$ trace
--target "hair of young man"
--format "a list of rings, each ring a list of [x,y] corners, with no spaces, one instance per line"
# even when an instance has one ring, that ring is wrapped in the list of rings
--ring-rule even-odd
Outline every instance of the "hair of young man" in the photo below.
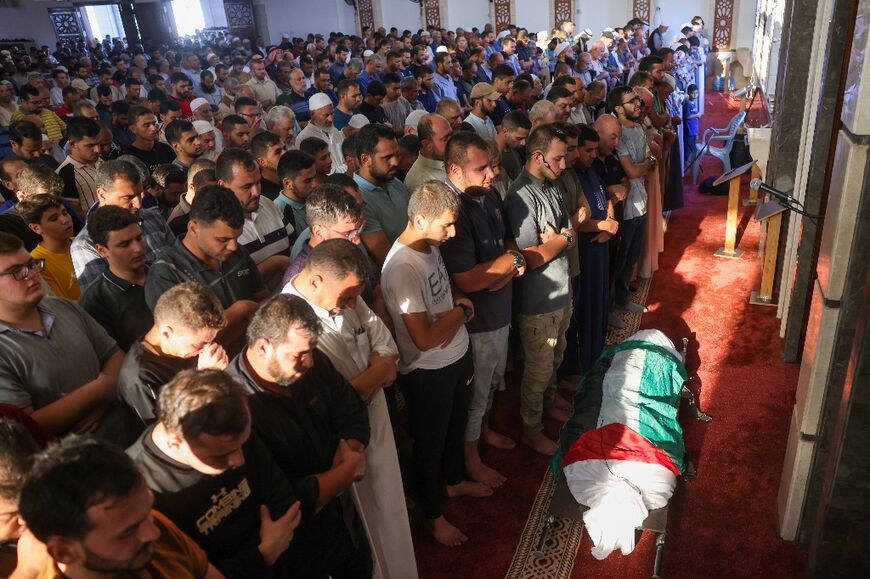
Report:
[[[309,137],[299,142],[299,151],[306,153],[312,156],[314,156],[318,154],[329,147],[328,143],[317,137]]]
[[[180,71],[176,71],[170,75],[169,80],[170,85],[176,84],[180,82],[190,82],[189,77],[184,73]]]
[[[347,137],[346,137],[342,143],[341,148],[341,152],[343,156],[351,156],[356,157],[356,137],[358,133],[354,133]]]
[[[181,111],[181,106],[175,101],[169,100],[165,100],[160,103],[159,110],[160,115],[164,116],[170,112]]]
[[[310,251],[304,270],[335,280],[345,280],[350,273],[361,283],[368,279],[370,274],[369,266],[365,255],[361,252],[359,247],[346,239],[330,239],[319,244]]]
[[[383,75],[381,81],[384,87],[392,85],[401,84],[402,78],[399,74],[394,72],[390,72]]]
[[[176,324],[191,330],[209,329],[216,330],[222,330],[227,324],[227,320],[220,302],[212,290],[198,282],[185,282],[174,286],[165,292],[158,298],[153,311],[155,324]]]
[[[63,201],[61,197],[55,195],[43,194],[28,195],[29,196],[17,203],[16,209],[24,221],[29,225],[39,225],[44,214],[47,210],[63,207]]]
[[[496,66],[493,70],[492,77],[493,83],[497,80],[502,79],[511,78],[516,76],[514,69],[509,66],[505,64],[501,64]]]
[[[398,149],[408,154],[414,156],[420,155],[420,141],[417,135],[405,135],[398,140]]]
[[[128,115],[131,107],[127,101],[122,100],[118,100],[113,102],[110,107],[111,113],[117,115]]]
[[[250,144],[250,152],[255,158],[264,157],[267,153],[269,148],[280,143],[280,138],[275,134],[267,131],[263,131],[254,136]]]
[[[639,61],[638,70],[641,71],[649,72],[652,68],[654,64],[662,64],[663,60],[657,56],[653,55],[648,56],[644,57]]]
[[[444,182],[431,180],[423,183],[414,191],[410,198],[408,206],[408,219],[412,220],[417,216],[421,216],[431,221],[439,218],[446,213],[458,215],[460,208],[459,198]]]
[[[179,373],[159,391],[156,408],[158,421],[162,424],[168,433],[181,436],[189,443],[195,444],[203,433],[214,436],[237,435],[245,431],[250,422],[250,416],[247,410],[247,397],[239,384],[228,373],[218,370],[186,370]]]
[[[345,78],[340,81],[336,87],[336,95],[340,98],[346,95],[348,91],[351,87],[359,88],[359,84],[357,80]]]
[[[195,220],[199,223],[208,226],[218,221],[222,221],[234,229],[241,229],[244,224],[244,210],[233,192],[229,188],[218,185],[208,185],[197,191],[191,206],[189,217],[191,221]]]
[[[98,85],[96,88],[96,94],[101,97],[106,96],[112,96],[112,87],[104,85]]]
[[[521,129],[531,130],[531,122],[529,119],[528,115],[521,111],[517,110],[518,111],[512,111],[503,117],[502,122],[502,127],[510,131]]]
[[[25,476],[33,462],[34,456],[39,452],[40,448],[28,429],[23,423],[9,418],[0,418],[0,499],[16,502]]]
[[[344,218],[358,223],[362,218],[362,206],[345,189],[343,185],[335,183],[323,183],[315,188],[306,200],[305,206],[307,222],[311,226],[315,225],[332,226]]]
[[[468,149],[473,147],[485,152],[489,151],[486,140],[484,139],[475,132],[459,131],[451,137],[446,146],[444,158],[447,169],[454,165],[463,166],[466,161],[468,154]]]
[[[414,79],[420,79],[428,74],[433,74],[433,70],[431,66],[425,64],[418,66],[414,74]],[[404,81],[403,84],[404,86]]]
[[[37,454],[21,488],[19,506],[20,515],[26,519],[28,528],[42,543],[55,536],[82,540],[94,526],[87,515],[90,508],[108,501],[126,498],[145,484],[142,476],[130,457],[119,447],[92,437],[70,435]]]
[[[564,98],[571,98],[574,94],[564,86],[553,86],[547,96],[547,100],[554,103],[559,99]]]
[[[195,130],[193,124],[189,121],[182,119],[170,121],[165,128],[165,136],[168,143],[180,143],[183,133]]]
[[[140,183],[143,181],[140,171],[135,165],[128,161],[120,159],[103,162],[97,169],[95,176],[95,187],[98,189],[108,189],[112,187],[117,180],[123,179],[133,184]]]
[[[20,120],[10,124],[9,131],[10,140],[17,145],[22,145],[25,139],[33,140],[41,143],[42,139],[42,134],[40,130],[32,121]]]
[[[591,142],[598,143],[600,139],[598,133],[592,126],[581,123],[573,126],[569,125],[576,135],[578,141],[578,145],[582,147],[585,142]]]
[[[187,180],[187,172],[177,165],[169,163],[157,165],[152,173],[151,177],[156,185],[160,187],[165,188],[172,184],[178,184],[186,186]]]
[[[230,133],[234,130],[236,126],[245,126],[248,124],[246,120],[241,115],[227,115],[222,121],[221,125],[221,129],[223,133]]]
[[[233,167],[240,166],[246,170],[251,170],[257,166],[255,157],[249,152],[242,149],[232,147],[223,150],[218,157],[215,164],[215,172],[218,179],[228,183],[233,180]]]
[[[238,114],[242,108],[248,106],[252,106],[257,107],[258,103],[254,98],[244,96],[240,96],[235,100],[234,107],[234,111]]]
[[[359,186],[351,176],[345,173],[333,173],[325,178],[321,186],[328,185],[336,185],[340,187],[344,190],[351,188],[359,192]],[[306,201],[306,211],[311,198],[309,197]],[[307,222],[311,223],[310,218]]]
[[[95,120],[84,117],[72,117],[67,123],[67,137],[69,141],[79,141],[86,137],[93,138],[98,138],[101,130],[99,125]]]
[[[395,134],[391,128],[379,123],[373,123],[365,126],[357,132],[356,151],[357,158],[361,157],[363,154],[374,155],[378,145],[382,139],[386,139],[395,140]]]
[[[629,80],[628,86],[632,88],[645,85],[652,77],[650,73],[645,71],[637,71]]]
[[[536,152],[540,152],[544,155],[547,154],[553,141],[558,140],[565,143],[565,137],[563,133],[551,125],[542,125],[535,128],[528,137],[526,143],[526,149],[529,156]]]
[[[383,83],[376,80],[372,80],[369,84],[366,90],[366,96],[386,96],[386,90]]]
[[[293,180],[303,171],[310,168],[314,165],[315,161],[314,157],[310,154],[300,150],[291,150],[285,152],[279,160],[277,170],[278,176],[280,180],[288,179]]]
[[[617,106],[622,106],[625,94],[634,93],[634,89],[632,87],[622,86],[617,86],[608,94],[607,101],[607,110],[614,113]]]
[[[88,232],[94,244],[97,245],[108,246],[108,242],[109,232],[118,231],[131,225],[140,223],[139,217],[128,210],[121,207],[111,206],[100,206],[91,211],[87,219],[87,226]]]
[[[599,81],[592,81],[589,85],[585,87],[586,93],[597,94],[604,90],[605,90],[605,86],[603,82]]]
[[[137,105],[130,108],[128,115],[128,123],[131,125],[137,124],[140,117],[147,115],[154,115],[151,109],[146,107]]]
[[[16,253],[24,247],[23,241],[18,237],[12,234],[4,232],[0,232],[0,256]]]
[[[301,330],[311,339],[316,341],[320,336],[322,329],[320,322],[310,305],[303,299],[298,296],[287,294],[280,294],[269,299],[261,305],[251,320],[247,330],[247,342],[250,347],[262,338],[275,346],[285,342],[290,329],[295,328]]]
[[[562,76],[557,78],[553,81],[551,90],[557,87],[563,87],[568,84],[573,85],[576,83],[576,78],[569,76]]]
[[[71,85],[68,85],[62,89],[62,97],[66,97],[74,93],[78,95],[78,89],[77,89]]]
[[[16,182],[19,190],[27,196],[40,193],[61,196],[65,186],[62,178],[47,166],[40,163],[32,163],[25,166],[18,174]]]

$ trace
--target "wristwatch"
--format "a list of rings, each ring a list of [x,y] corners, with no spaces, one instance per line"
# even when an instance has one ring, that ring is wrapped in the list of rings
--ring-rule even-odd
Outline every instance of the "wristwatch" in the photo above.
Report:
[[[574,238],[574,237],[571,233],[561,232],[560,231],[560,235],[562,235],[566,240],[568,245],[569,245],[573,244]]]
[[[471,307],[464,303],[461,303],[457,304],[462,310],[465,316],[466,322],[470,320],[473,315],[473,310]]]
[[[525,266],[525,261],[524,257],[521,252],[514,250],[509,250],[509,252],[513,258],[513,263],[514,267],[518,270]]]

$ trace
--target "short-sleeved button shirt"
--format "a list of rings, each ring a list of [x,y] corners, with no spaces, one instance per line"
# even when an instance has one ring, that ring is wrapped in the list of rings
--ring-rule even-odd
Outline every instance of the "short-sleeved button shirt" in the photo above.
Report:
[[[360,189],[364,200],[363,210],[365,219],[364,234],[382,231],[386,234],[388,241],[392,244],[406,228],[408,221],[407,211],[410,194],[402,182],[394,178],[383,187],[371,183],[356,173],[354,178]]]

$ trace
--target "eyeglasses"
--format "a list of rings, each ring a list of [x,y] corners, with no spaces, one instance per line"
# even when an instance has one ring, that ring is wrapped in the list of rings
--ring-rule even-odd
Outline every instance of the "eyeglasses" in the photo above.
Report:
[[[349,241],[352,242],[361,236],[365,223],[364,219],[358,227],[352,230],[348,231],[340,231],[327,227],[325,228],[330,231],[345,238]]]
[[[632,104],[637,106],[638,105],[642,104],[642,102],[641,98],[636,96],[632,99],[623,102],[622,105]]]
[[[15,266],[8,270],[0,273],[0,276],[11,275],[15,281],[22,281],[30,277],[31,273],[39,273],[43,271],[45,266],[45,259],[32,259],[28,262],[21,265]]]

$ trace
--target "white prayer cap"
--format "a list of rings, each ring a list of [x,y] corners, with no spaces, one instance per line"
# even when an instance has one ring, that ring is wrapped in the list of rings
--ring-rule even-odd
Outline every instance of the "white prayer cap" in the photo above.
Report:
[[[425,110],[419,110],[419,109],[411,112],[407,117],[405,123],[405,127],[411,127],[416,129],[420,121],[427,113]]]
[[[190,106],[191,111],[195,111],[199,109],[202,105],[209,105],[208,101],[202,97],[198,97],[191,101]]]
[[[508,36],[510,36],[510,30],[507,30],[507,29],[500,32],[496,38],[500,40]]]
[[[663,74],[663,79],[672,89],[676,89],[676,84],[675,77],[668,73]]]
[[[536,40],[539,41],[545,41],[549,39],[549,34],[547,30],[541,30],[543,31],[539,31],[536,35]]]
[[[593,36],[593,31],[589,28],[585,28],[578,35],[580,38],[589,39]]]
[[[194,128],[197,132],[197,135],[201,135],[206,134],[210,132],[214,132],[215,128],[212,124],[207,121],[203,120],[196,120],[192,122]]]
[[[323,108],[327,106],[331,106],[333,103],[329,96],[324,93],[316,93],[310,97],[308,102],[310,111],[314,111]]]
[[[558,56],[567,49],[569,48],[569,44],[566,42],[562,42],[558,44],[554,50],[554,56]]]
[[[448,52],[447,46],[441,45],[437,47],[435,51],[437,53],[444,53]]]
[[[363,57],[366,58],[374,54],[375,53],[371,50],[368,49],[363,52]]]
[[[370,123],[369,119],[364,115],[362,114],[354,114],[351,118],[348,125],[356,129],[360,129]]]

